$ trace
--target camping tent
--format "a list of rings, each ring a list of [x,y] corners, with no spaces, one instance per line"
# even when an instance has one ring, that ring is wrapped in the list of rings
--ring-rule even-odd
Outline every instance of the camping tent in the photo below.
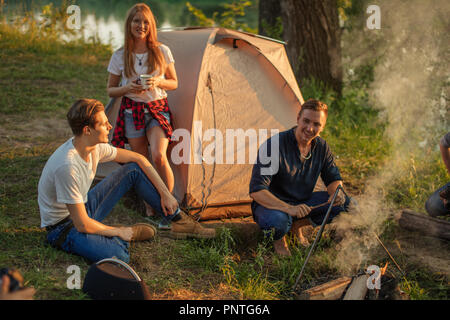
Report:
[[[174,119],[175,138],[180,140],[171,144],[168,151],[175,178],[175,196],[182,204],[183,208],[190,208],[195,213],[201,212],[201,219],[228,217],[250,213],[248,187],[253,163],[256,158],[257,148],[270,136],[274,134],[273,129],[284,130],[295,125],[297,114],[303,101],[301,93],[289,63],[284,46],[281,42],[247,33],[220,28],[187,28],[182,30],[168,31],[159,31],[158,40],[170,48],[174,56],[179,84],[177,89],[168,93],[168,100]],[[106,112],[111,123],[115,124],[121,99],[117,99],[108,105]],[[98,175],[106,175],[113,167],[110,163],[99,168]]]

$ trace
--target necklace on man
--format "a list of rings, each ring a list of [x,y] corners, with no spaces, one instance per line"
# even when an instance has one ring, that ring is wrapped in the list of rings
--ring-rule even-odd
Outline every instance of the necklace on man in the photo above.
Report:
[[[309,150],[307,154],[306,155],[306,156],[303,155],[301,151],[302,150],[298,150],[300,151],[301,158],[305,160],[306,160],[310,159],[312,154],[311,152],[311,148],[309,148]]]
[[[300,152],[301,157],[305,160],[306,160],[310,159],[312,154],[311,153],[311,149],[306,156],[302,156],[304,155]]]

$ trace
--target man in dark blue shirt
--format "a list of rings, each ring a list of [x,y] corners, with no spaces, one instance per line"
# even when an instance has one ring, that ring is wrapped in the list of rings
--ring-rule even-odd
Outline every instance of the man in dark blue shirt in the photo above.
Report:
[[[255,222],[264,230],[268,231],[273,230],[274,248],[279,255],[290,256],[290,251],[286,244],[285,235],[291,228],[302,244],[306,245],[307,241],[301,233],[301,227],[311,224],[315,226],[321,224],[325,216],[328,206],[323,206],[311,211],[311,207],[330,201],[337,187],[342,184],[342,179],[327,142],[319,136],[325,126],[328,113],[327,105],[317,100],[310,99],[303,104],[297,118],[297,126],[269,138],[261,147],[258,153],[257,161],[253,168],[250,184],[250,196],[253,200],[252,209]],[[335,202],[341,206],[334,206],[330,214],[330,221],[348,206],[350,200],[339,192]],[[312,192],[320,175],[328,191]],[[264,158],[265,151],[270,159],[278,158],[278,161],[267,162]]]

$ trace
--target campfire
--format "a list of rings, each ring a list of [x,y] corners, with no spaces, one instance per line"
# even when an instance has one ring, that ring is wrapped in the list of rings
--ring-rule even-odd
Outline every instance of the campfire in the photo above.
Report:
[[[393,274],[387,275],[389,262],[386,262],[385,266],[381,268],[374,266],[370,266],[360,274],[350,277],[346,276],[335,279],[303,291],[299,293],[294,293],[296,299],[301,300],[405,300],[409,297],[399,289],[399,280]]]

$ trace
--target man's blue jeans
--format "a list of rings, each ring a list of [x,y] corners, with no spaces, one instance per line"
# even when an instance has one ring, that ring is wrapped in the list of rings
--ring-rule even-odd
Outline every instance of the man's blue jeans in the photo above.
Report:
[[[284,212],[266,208],[258,204],[257,203],[253,211],[253,218],[262,230],[267,231],[273,231],[273,239],[277,241],[290,231],[293,221],[297,219]],[[307,217],[313,226],[321,225],[325,216],[329,206],[324,206],[311,211]],[[325,190],[320,192],[313,192],[312,197],[303,203],[309,206],[313,206],[321,204],[327,201],[329,197],[328,193]],[[333,207],[330,213],[328,223],[341,212],[347,210],[351,199],[347,197],[343,206],[337,206]]]
[[[448,215],[450,214],[450,210],[444,206],[444,204],[439,194],[450,185],[450,182],[449,182],[434,192],[425,203],[425,208],[429,215],[433,217]]]
[[[146,201],[155,211],[164,216],[161,205],[160,195],[145,174],[136,163],[128,163],[115,171],[105,178],[91,189],[88,193],[88,199],[85,205],[89,217],[100,222],[104,220],[112,210],[114,206],[122,197],[129,190],[134,187],[138,195]],[[95,234],[79,233],[73,226],[67,235],[65,242],[61,245],[64,251],[82,256],[93,262],[108,258],[115,257],[125,262],[129,262],[129,243],[118,237],[107,237]],[[50,244],[54,244],[63,230],[72,221],[68,221],[47,233],[47,239]],[[179,208],[171,215],[166,217],[167,220],[172,220],[180,212]]]

